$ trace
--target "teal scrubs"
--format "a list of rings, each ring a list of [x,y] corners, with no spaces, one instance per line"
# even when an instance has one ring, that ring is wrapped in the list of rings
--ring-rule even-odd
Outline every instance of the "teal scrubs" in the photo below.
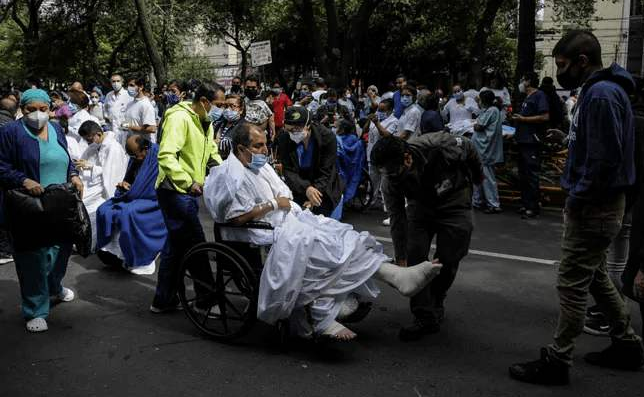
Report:
[[[15,252],[13,256],[21,288],[22,304],[22,314],[27,321],[36,318],[47,318],[50,306],[49,304],[50,296],[59,294],[62,290],[62,280],[66,272],[68,259],[71,252],[71,245],[44,247],[28,251]],[[67,183],[68,177],[69,156],[66,150],[58,143],[56,131],[50,123],[48,129],[48,140],[43,140],[33,134],[25,127],[25,131],[34,139],[38,139],[40,160],[39,168],[40,178],[39,183],[44,187],[53,184]],[[34,232],[42,233],[48,231],[40,230],[36,227]]]

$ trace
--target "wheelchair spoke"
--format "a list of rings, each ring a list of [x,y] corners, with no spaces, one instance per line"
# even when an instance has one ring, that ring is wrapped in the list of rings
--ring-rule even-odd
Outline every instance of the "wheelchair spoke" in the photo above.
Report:
[[[211,285],[196,278],[192,278],[195,284],[199,284],[202,288],[203,287],[209,291],[209,293],[216,293],[217,291],[217,289]]]
[[[235,306],[231,301],[224,296],[223,298],[224,300],[224,305],[226,305],[230,307],[235,313],[241,317],[244,315],[235,307]]]
[[[209,293],[198,296],[194,297],[196,298],[187,299],[186,302],[187,303],[196,302],[200,302],[204,300],[205,300],[211,296],[215,295],[215,292],[209,292]]]

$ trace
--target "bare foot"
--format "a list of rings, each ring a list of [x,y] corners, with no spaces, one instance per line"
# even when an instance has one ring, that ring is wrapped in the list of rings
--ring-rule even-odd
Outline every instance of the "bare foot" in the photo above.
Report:
[[[335,321],[320,335],[333,340],[342,341],[350,341],[356,338],[357,334],[345,327],[341,324]]]

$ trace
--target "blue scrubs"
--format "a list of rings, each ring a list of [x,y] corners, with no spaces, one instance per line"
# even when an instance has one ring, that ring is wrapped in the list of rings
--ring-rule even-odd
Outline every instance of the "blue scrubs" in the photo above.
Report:
[[[23,317],[27,320],[35,318],[47,318],[49,311],[49,297],[58,294],[62,291],[62,280],[66,272],[68,259],[71,253],[71,245],[58,246],[44,247],[32,250],[15,252],[13,256],[21,289]],[[48,128],[48,139],[44,140],[34,135],[25,127],[26,133],[39,142],[40,165],[40,184],[45,187],[51,184],[57,184],[66,183],[68,178],[69,157],[66,151],[58,142],[55,128],[50,124]]]

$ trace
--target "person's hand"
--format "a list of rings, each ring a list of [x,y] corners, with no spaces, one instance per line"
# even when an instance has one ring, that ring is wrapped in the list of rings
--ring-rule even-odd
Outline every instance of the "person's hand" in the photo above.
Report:
[[[52,119],[56,117],[55,112],[51,111],[47,114],[49,114],[49,118]]]
[[[91,166],[87,160],[82,159],[78,159],[73,161],[76,168],[83,170],[84,169],[90,169],[91,167]]]
[[[307,198],[314,207],[317,207],[321,205],[322,201],[322,193],[314,187],[313,186],[309,186],[306,190],[306,194],[305,192]]]
[[[329,120],[329,116],[327,115],[325,115],[320,122],[320,124],[326,124]]]
[[[512,119],[513,121],[522,122],[524,117],[519,114],[512,114]]]
[[[290,200],[288,198],[284,197],[276,197],[275,200],[276,200],[278,209],[283,210],[290,210],[291,208]]]
[[[634,282],[633,288],[634,292],[634,297],[638,299],[640,302],[644,302],[644,272],[641,270],[639,270],[636,275]]]
[[[77,175],[71,177],[71,181],[72,185],[76,188],[79,193],[81,200],[83,196],[84,186],[81,180]]]
[[[378,119],[376,114],[374,113],[370,113],[372,114],[367,115],[367,119],[375,124],[376,123],[378,122]]]
[[[303,203],[302,207],[306,209],[311,209],[312,207],[312,206],[311,202],[307,200]]]
[[[201,196],[203,193],[203,189],[202,185],[196,182],[194,182],[190,188],[189,190],[189,194],[193,196]]]
[[[122,181],[115,186],[118,188],[120,188],[124,190],[129,191],[131,187],[131,186],[128,182],[124,181]]]
[[[399,259],[397,260],[396,261],[396,265],[402,267],[408,267],[407,260],[405,259]]]
[[[44,191],[43,187],[37,182],[31,179],[27,178],[28,179],[25,179],[23,183],[23,187],[27,190],[30,195],[35,196],[41,196]]]

